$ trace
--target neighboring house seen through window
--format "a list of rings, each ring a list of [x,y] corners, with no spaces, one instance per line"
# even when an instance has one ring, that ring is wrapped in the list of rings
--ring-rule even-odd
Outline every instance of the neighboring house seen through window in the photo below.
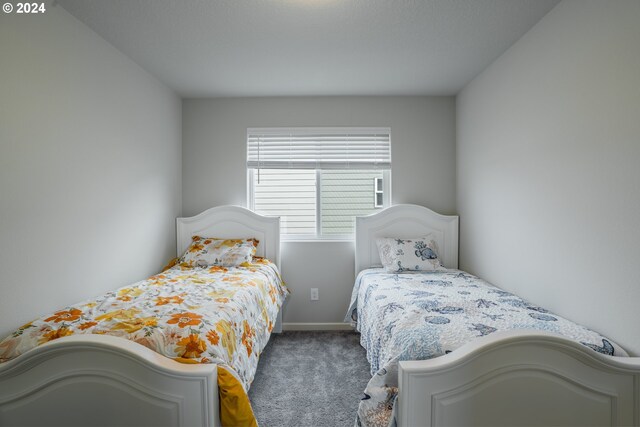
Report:
[[[247,158],[250,208],[259,213],[281,216],[281,233],[285,239],[352,239],[354,230],[354,217],[370,214],[390,204],[390,176],[391,164],[389,128],[295,128],[285,129],[267,128],[263,129],[248,129]]]

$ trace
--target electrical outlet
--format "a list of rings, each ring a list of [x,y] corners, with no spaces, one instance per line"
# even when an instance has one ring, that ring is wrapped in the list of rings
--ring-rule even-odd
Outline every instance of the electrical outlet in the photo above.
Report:
[[[319,295],[318,288],[311,288],[310,291],[310,298],[312,301],[316,301],[319,300]]]

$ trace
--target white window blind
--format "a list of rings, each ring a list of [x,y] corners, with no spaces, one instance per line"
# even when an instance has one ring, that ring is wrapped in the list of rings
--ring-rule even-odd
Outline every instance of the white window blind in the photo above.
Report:
[[[247,168],[252,169],[344,169],[367,170],[391,170],[390,128],[250,128],[247,132]]]
[[[349,239],[353,236],[355,216],[367,215],[378,209],[388,206],[390,202],[391,153],[390,128],[248,128],[247,137],[248,206],[260,214],[281,216],[281,232],[283,237],[290,240]]]

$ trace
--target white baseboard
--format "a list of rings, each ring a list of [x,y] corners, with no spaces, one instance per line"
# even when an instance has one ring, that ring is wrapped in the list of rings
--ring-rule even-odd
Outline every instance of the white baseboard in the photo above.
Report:
[[[353,330],[353,327],[348,323],[283,323],[283,331],[319,331],[342,330]]]

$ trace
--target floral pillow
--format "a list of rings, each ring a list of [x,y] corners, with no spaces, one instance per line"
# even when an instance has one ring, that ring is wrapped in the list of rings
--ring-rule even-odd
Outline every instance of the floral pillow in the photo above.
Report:
[[[438,257],[438,250],[437,243],[431,237],[427,236],[422,238],[401,239],[399,238],[378,238],[376,241],[378,247],[380,259],[385,271],[394,273],[406,271],[425,271],[442,270],[444,269]]]
[[[246,262],[251,262],[260,241],[252,238],[244,239],[227,239],[207,238],[199,236],[193,236],[191,245],[189,247],[179,260],[180,265],[187,267],[202,267],[215,266],[234,267]]]

